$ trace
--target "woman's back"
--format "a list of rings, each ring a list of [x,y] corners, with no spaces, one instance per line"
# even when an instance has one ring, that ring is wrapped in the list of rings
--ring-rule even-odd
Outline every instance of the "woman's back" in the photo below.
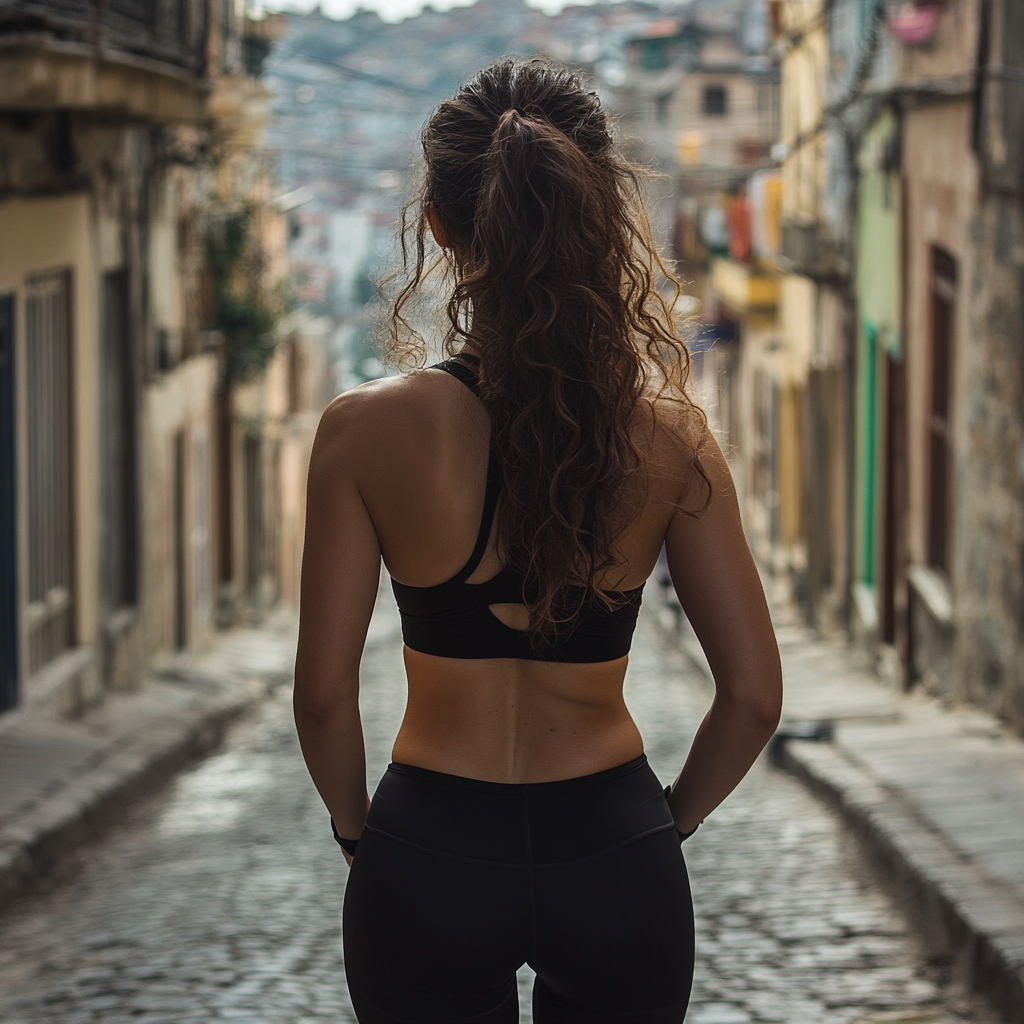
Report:
[[[599,771],[630,759],[642,751],[642,741],[621,699],[627,657],[578,663],[503,657],[441,657],[406,648],[405,659],[409,680],[409,704],[393,753],[396,761],[491,781],[514,782],[549,781]],[[483,517],[489,448],[489,424],[486,410],[468,387],[447,372],[429,370],[364,386],[337,402],[337,418],[357,459],[352,469],[379,542],[384,563],[395,581],[409,588],[432,588],[450,580],[470,559]],[[598,582],[608,592],[639,589],[652,571],[686,480],[687,467],[679,455],[682,447],[661,424],[656,431],[638,421],[638,438],[650,452],[648,497],[640,515],[630,523],[619,544],[621,560]],[[505,565],[492,529],[482,559],[465,581],[472,586],[493,579]],[[526,629],[526,607],[511,602],[492,605],[488,611],[508,628]],[[645,404],[648,418],[658,406]]]
[[[655,284],[662,269],[640,205],[638,173],[616,153],[599,100],[574,74],[541,62],[500,61],[437,108],[424,130],[425,179],[406,264],[411,276],[391,307],[393,354],[418,366],[424,347],[402,312],[433,267],[451,272],[444,365],[358,388],[334,401],[322,420],[310,462],[295,705],[302,751],[352,866],[344,912],[345,965],[354,1006],[362,1024],[456,1021],[509,1024],[519,1015],[515,973],[525,961],[535,968],[534,1019],[538,1023],[678,1024],[685,1015],[694,956],[691,900],[677,834],[684,838],[733,789],[773,730],[779,714],[779,660],[758,576],[745,542],[728,468],[686,391],[688,355]],[[708,654],[718,692],[674,787],[666,789],[650,767],[621,691],[641,590],[664,544],[679,599]],[[381,557],[391,573],[402,616],[409,698],[389,769],[368,801],[358,701],[360,655],[378,591]]]

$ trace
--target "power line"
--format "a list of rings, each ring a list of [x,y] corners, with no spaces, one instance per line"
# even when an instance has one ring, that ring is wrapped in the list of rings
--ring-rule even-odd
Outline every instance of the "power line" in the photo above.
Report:
[[[438,94],[429,90],[399,82],[328,60],[307,55],[303,55],[302,59],[307,62],[321,65],[339,74],[353,79],[421,98],[428,98],[433,102],[437,102],[440,98]]]
[[[857,102],[864,97],[864,88],[877,54],[884,14],[884,0],[875,0],[869,32],[863,48],[859,54],[852,79],[845,96],[824,108],[821,118],[813,127],[797,135],[791,143],[786,143],[786,158],[816,138],[831,124],[838,120]],[[831,9],[832,4],[828,3],[824,9]],[[880,94],[873,94],[873,98],[880,98]]]

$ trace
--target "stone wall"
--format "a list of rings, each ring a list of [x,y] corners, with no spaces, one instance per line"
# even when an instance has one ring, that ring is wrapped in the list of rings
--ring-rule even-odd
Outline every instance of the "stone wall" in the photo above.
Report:
[[[955,571],[958,581],[956,609],[958,623],[953,667],[958,693],[1008,720],[1018,732],[1024,734],[1024,451],[1024,212],[1020,199],[1010,194],[992,193],[983,197],[971,227],[971,242],[975,251],[973,274],[963,290],[967,309],[967,334],[961,347],[967,404],[962,441],[958,448]]]

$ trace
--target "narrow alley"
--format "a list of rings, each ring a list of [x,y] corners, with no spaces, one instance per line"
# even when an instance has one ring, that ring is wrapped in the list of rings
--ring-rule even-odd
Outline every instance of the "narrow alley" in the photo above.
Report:
[[[301,763],[291,719],[289,687],[283,686],[257,713],[235,727],[222,749],[184,774],[97,845],[84,851],[81,868],[47,891],[17,904],[0,923],[0,1019],[10,1024],[197,1024],[227,1019],[252,1024],[304,1024],[353,1021],[342,971],[339,924],[347,868],[330,836],[327,817]],[[738,790],[685,847],[698,915],[698,964],[688,1024],[735,1024],[772,1021],[787,1024],[949,1024],[978,1020],[921,954],[901,917],[859,865],[854,841],[837,819],[797,782],[761,761]],[[678,768],[711,694],[707,684],[668,640],[649,607],[641,619],[627,683],[627,700],[644,733],[652,765],[666,782]],[[368,639],[362,700],[371,781],[382,773],[404,704],[399,626],[390,596],[384,591]],[[522,1020],[529,1021],[529,970],[521,971]]]

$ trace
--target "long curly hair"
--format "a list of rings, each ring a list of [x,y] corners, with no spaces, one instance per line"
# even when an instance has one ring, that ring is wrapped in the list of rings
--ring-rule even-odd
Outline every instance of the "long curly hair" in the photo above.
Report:
[[[428,347],[417,327],[419,305],[430,296],[422,284],[435,269],[445,271],[450,289],[446,308],[444,347],[449,356],[467,345],[481,358],[480,396],[492,422],[491,444],[505,478],[497,519],[498,551],[523,577],[531,641],[542,644],[569,630],[588,601],[615,608],[624,598],[597,585],[618,563],[616,542],[647,501],[649,443],[655,426],[649,400],[655,395],[679,403],[681,418],[696,419],[699,429],[684,431],[696,473],[708,484],[698,456],[707,421],[688,396],[689,357],[670,312],[680,286],[659,258],[643,207],[642,172],[616,150],[599,99],[574,73],[546,61],[505,59],[483,70],[434,111],[421,135],[426,168],[419,192],[401,211],[402,267],[392,279],[404,280],[391,303],[384,357],[401,367],[422,366]],[[432,206],[452,246],[428,256],[427,210]],[[675,291],[668,302],[658,292],[659,280]]]

